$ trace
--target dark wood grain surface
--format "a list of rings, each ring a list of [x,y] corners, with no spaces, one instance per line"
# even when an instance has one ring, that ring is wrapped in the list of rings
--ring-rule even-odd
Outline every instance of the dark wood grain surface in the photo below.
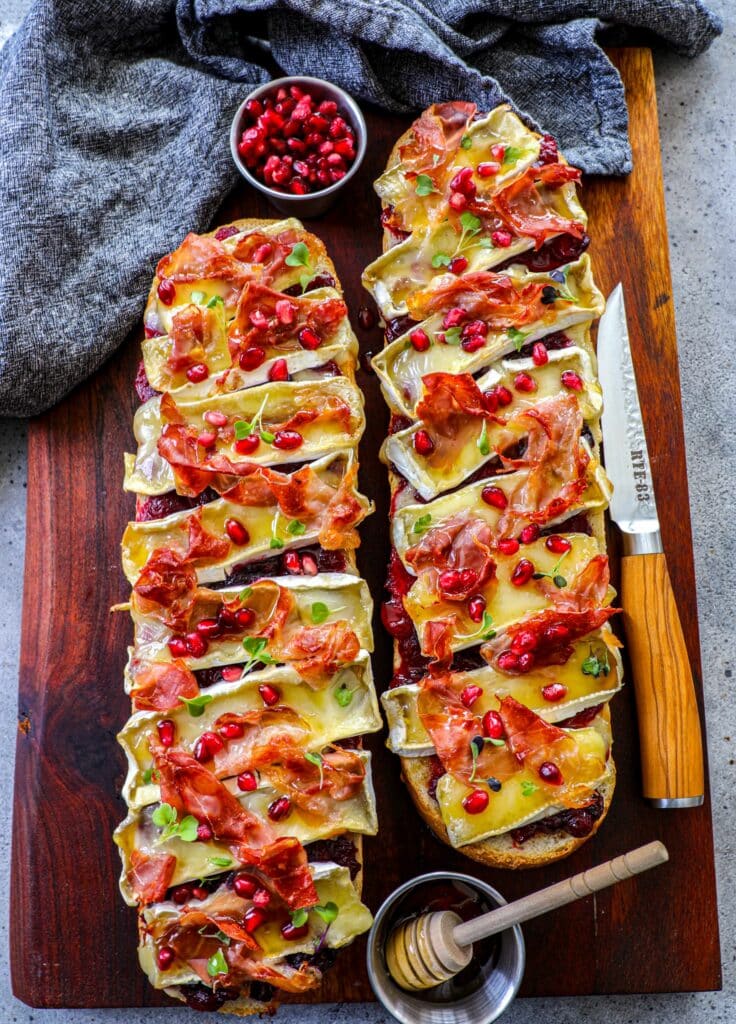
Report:
[[[25,1002],[42,1008],[170,1005],[152,990],[137,966],[134,912],[123,904],[116,887],[120,862],[110,834],[125,812],[118,795],[125,767],[114,737],[129,712],[121,681],[131,625],[126,615],[110,615],[109,606],[128,595],[119,563],[119,542],[126,520],[133,515],[133,497],[122,495],[122,452],[132,447],[133,379],[139,350],[136,336],[105,367],[52,411],[32,423],[29,442],[28,514],[14,819],[10,944],[14,993]],[[634,700],[630,685],[613,703],[618,786],[611,811],[598,836],[568,860],[542,870],[514,874],[484,869],[436,841],[419,820],[400,781],[398,760],[385,750],[382,735],[371,737],[381,834],[365,841],[365,900],[374,909],[398,883],[418,873],[441,868],[477,873],[512,899],[654,838],[662,839],[672,855],[669,865],[524,926],[529,959],[522,994],[531,996],[700,990],[721,986],[710,803],[688,811],[655,811],[642,801]],[[591,253],[598,282],[604,293],[623,280],[666,551],[702,709],[702,689],[679,382],[652,65],[647,49],[613,52],[627,87],[636,170],[627,180],[588,179],[582,197],[590,216]],[[378,203],[370,187],[407,120],[369,112],[370,141],[365,163],[335,210],[311,226],[324,239],[337,267],[353,317],[363,301],[359,272],[379,251]],[[377,514],[364,526],[359,565],[379,603],[388,549],[386,473],[376,457],[388,419],[375,377],[361,372],[358,379],[366,394],[368,426],[361,448],[361,489],[376,500]],[[372,998],[363,965],[364,940],[339,956],[316,1000],[362,1000]],[[274,216],[269,204],[243,185],[226,201],[217,223],[237,215]],[[382,689],[390,675],[390,645],[376,618],[376,680]],[[377,331],[359,333],[364,353],[381,347]]]

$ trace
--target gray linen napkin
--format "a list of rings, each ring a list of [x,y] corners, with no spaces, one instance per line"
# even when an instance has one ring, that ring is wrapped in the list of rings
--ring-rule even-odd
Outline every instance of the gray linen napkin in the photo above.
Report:
[[[696,0],[307,0],[38,0],[0,57],[0,415],[29,416],[48,408],[110,356],[139,318],[156,259],[176,245],[188,230],[204,230],[236,177],[228,151],[228,126],[236,106],[251,87],[269,79],[274,61],[287,72],[330,78],[356,96],[395,111],[412,111],[439,99],[462,97],[488,109],[504,99],[557,138],[569,159],[590,173],[625,174],[631,169],[626,110],[620,78],[597,44],[597,34],[608,26],[651,35],[688,57],[702,52],[722,29],[719,20]]]

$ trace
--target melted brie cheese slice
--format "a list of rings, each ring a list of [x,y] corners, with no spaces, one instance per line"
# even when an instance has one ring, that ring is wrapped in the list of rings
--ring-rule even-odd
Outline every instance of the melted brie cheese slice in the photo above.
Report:
[[[200,516],[203,529],[220,539],[229,540],[224,523],[231,517],[236,519],[248,530],[249,542],[243,546],[232,543],[226,556],[219,560],[195,560],[198,582],[203,583],[222,580],[233,566],[247,564],[270,556],[272,539],[276,538],[282,542],[282,551],[313,544],[319,536],[325,508],[317,509],[314,516],[299,521],[305,528],[303,533],[289,532],[289,521],[281,512],[278,504],[245,506],[220,497],[202,506],[173,514],[157,520],[128,523],[121,543],[123,569],[130,583],[134,584],[151,555],[160,548],[174,549],[185,555],[189,544],[189,524],[194,516]],[[345,473],[349,471],[354,461],[354,452],[349,449],[325,457],[312,463],[312,468],[320,480],[336,489]],[[362,495],[353,491],[366,516],[373,510],[373,504]]]
[[[174,886],[208,877],[243,866],[226,843],[215,840],[186,842],[177,837],[161,841],[161,831],[152,821],[153,805],[132,811],[114,832],[113,838],[119,849],[122,862],[120,889],[126,903],[134,907],[137,902],[129,881],[132,850],[148,855],[169,854],[175,856],[177,862],[170,885]],[[268,816],[267,808],[282,792],[265,784],[252,793],[240,793],[233,782],[228,785],[246,810],[260,819],[268,821],[277,838],[284,836],[294,837],[304,845],[345,832],[364,835],[375,835],[379,829],[371,775],[371,754],[364,750],[358,754],[365,767],[365,779],[358,793],[350,799],[332,802],[329,814],[323,819],[293,805],[287,819],[273,823]]]
[[[430,348],[420,353],[411,344],[408,331],[387,346],[373,358],[372,365],[380,381],[385,399],[394,412],[413,418],[423,391],[422,378],[431,373],[469,373],[473,375],[519,345],[535,341],[551,333],[567,329],[581,323],[588,323],[603,312],[604,304],[603,296],[594,284],[590,269],[589,257],[585,255],[565,268],[566,282],[564,288],[547,273],[531,273],[521,267],[511,268],[506,272],[519,289],[532,282],[559,289],[571,297],[571,301],[560,299],[548,305],[542,318],[526,326],[521,332],[489,331],[484,347],[469,354],[459,344],[442,343],[437,336],[448,334],[442,328],[444,312],[434,314],[420,324],[431,340]]]
[[[313,382],[274,382],[220,396],[190,401],[182,396],[176,405],[186,424],[205,434],[212,429],[204,418],[207,411],[218,411],[238,421],[252,422],[261,409],[263,430],[288,420],[304,409],[323,409],[328,398],[345,404],[349,410],[349,422],[346,427],[338,418],[318,418],[297,428],[305,441],[297,450],[282,450],[263,440],[254,452],[246,456],[237,454],[233,443],[216,442],[207,454],[223,454],[235,464],[254,464],[270,466],[313,460],[336,450],[356,446],[365,426],[362,393],[347,378],[337,377]],[[138,446],[137,454],[125,456],[125,490],[148,495],[162,494],[175,488],[175,479],[171,466],[158,452],[157,443],[163,429],[159,398],[152,398],[137,410],[134,421],[134,431]]]
[[[293,594],[295,605],[283,626],[285,631],[298,626],[314,626],[314,605],[325,605],[326,613],[318,622],[324,624],[345,620],[356,634],[362,648],[369,651],[374,648],[371,621],[373,604],[367,584],[363,579],[346,573],[321,573],[314,576],[292,576],[272,577],[254,582],[250,587],[249,605],[255,608],[271,607],[275,600],[274,585],[287,589]],[[158,617],[131,610],[135,633],[134,656],[143,661],[172,661],[168,643],[174,634]],[[248,657],[242,646],[243,635],[224,635],[210,641],[206,653],[201,657],[184,659],[191,671],[247,661]],[[230,586],[213,591],[206,591],[207,600],[219,598],[224,602],[231,601],[243,591],[243,586]]]
[[[440,813],[451,843],[456,848],[499,835],[570,806],[580,806],[608,776],[607,760],[611,746],[610,715],[605,707],[589,728],[564,730],[574,741],[578,750],[573,772],[567,764],[562,785],[551,785],[543,781],[535,770],[520,765],[518,773],[504,782],[498,792],[492,791],[483,780],[478,780],[471,788],[448,773],[440,777],[436,792]],[[487,790],[490,798],[486,810],[477,814],[468,814],[461,803],[474,788]]]
[[[347,868],[328,862],[309,864],[321,907],[331,902],[338,906],[338,913],[325,934],[325,923],[315,911],[309,911],[309,933],[298,941],[284,939],[280,931],[281,926],[288,921],[288,914],[272,917],[253,934],[262,949],[257,958],[273,966],[293,953],[314,953],[321,943],[331,948],[341,948],[369,929],[372,923],[372,914],[360,900]],[[176,960],[171,968],[162,973],[157,966],[155,951],[155,940],[182,915],[182,909],[170,900],[145,907],[141,912],[145,927],[141,931],[141,944],[138,951],[141,966],[153,986],[158,989],[199,982],[199,976],[185,963]],[[208,900],[195,905],[206,912]]]
[[[369,654],[363,650],[355,662],[342,668],[321,688],[313,689],[289,666],[270,667],[250,674],[235,683],[218,683],[201,692],[212,698],[199,715],[193,716],[184,703],[164,716],[175,723],[175,748],[192,752],[198,738],[205,732],[213,730],[215,722],[224,714],[263,710],[264,706],[258,687],[268,683],[280,692],[279,704],[288,707],[298,715],[302,728],[307,730],[309,748],[319,749],[338,740],[380,730],[382,723],[374,687]],[[159,786],[146,774],[152,766],[150,743],[157,735],[157,724],[163,715],[155,712],[135,712],[117,737],[128,759],[128,770],[122,794],[131,810],[159,801]],[[227,766],[219,771],[216,757],[211,768],[218,778],[228,777]],[[348,705],[339,703],[346,690],[352,695]]]
[[[415,452],[414,435],[425,427],[422,421],[388,436],[382,445],[380,456],[384,463],[397,469],[424,499],[431,500],[441,493],[455,488],[484,465],[497,458],[496,444],[508,434],[503,424],[475,417],[469,419],[469,430],[457,439],[450,460],[444,459],[439,451],[426,456]],[[586,422],[596,427],[602,408],[602,395],[590,357],[583,348],[572,347],[549,352],[549,362],[541,367],[534,366],[532,359],[505,359],[477,381],[480,390],[485,391],[502,384],[512,393],[513,401],[499,412],[507,419],[547,398],[570,393],[561,382],[561,374],[566,371],[576,372],[583,380],[583,390],[575,394]],[[519,372],[525,372],[534,379],[538,388],[532,393],[516,390],[514,380]],[[484,421],[486,425],[486,445],[481,438]]]
[[[396,510],[391,526],[392,542],[403,562],[407,550],[416,545],[428,528],[440,526],[446,521],[471,509],[475,517],[487,523],[494,532],[502,514],[500,510],[485,503],[481,497],[482,491],[491,483],[508,496],[528,478],[529,470],[520,470],[513,473],[496,475],[490,479],[480,480],[423,504],[406,504]],[[549,520],[545,526],[563,522],[575,513],[587,511],[602,511],[607,507],[613,489],[603,468],[591,454],[586,472],[587,486],[579,500],[575,502],[558,517]],[[583,440],[583,445],[590,454],[590,449]]]
[[[511,584],[511,574],[522,556],[532,561],[537,572],[548,574],[554,571],[571,581],[599,551],[598,542],[592,537],[582,534],[566,534],[572,549],[561,559],[546,548],[544,538],[524,546],[514,556],[506,556],[496,553],[496,579],[478,591],[487,599],[486,611],[492,618],[493,628],[498,632],[527,617],[554,607],[553,600],[537,585],[542,581],[532,580],[522,586]],[[482,643],[489,627],[475,624],[467,614],[467,603],[442,600],[427,583],[426,574],[421,574],[403,601],[405,608],[414,622],[420,642],[427,622],[454,618],[455,624],[450,646],[454,652]],[[607,605],[615,594],[609,587]]]
[[[573,653],[566,663],[539,668],[522,675],[510,676],[488,666],[462,673],[464,683],[481,687],[484,693],[473,703],[473,712],[481,716],[487,711],[497,709],[501,699],[509,695],[549,722],[558,722],[571,717],[580,711],[608,701],[621,688],[623,673],[621,660],[610,626],[606,625],[574,644]],[[387,745],[392,752],[404,757],[428,756],[436,751],[418,713],[418,700],[421,688],[418,684],[399,686],[383,692],[381,700],[389,726]],[[585,671],[587,661],[594,654],[610,667],[608,673],[595,676]],[[553,702],[544,699],[542,689],[554,683],[562,684],[567,691],[563,699]]]
[[[408,313],[407,299],[417,290],[426,288],[447,271],[443,264],[434,267],[433,259],[439,255],[452,256],[456,253],[460,238],[449,221],[445,220],[434,226],[429,225],[422,230],[418,228],[405,240],[392,247],[364,270],[362,284],[373,297],[384,319],[388,321]],[[514,238],[510,246],[503,248],[494,247],[489,233],[482,231],[463,244],[462,255],[468,260],[467,273],[491,269],[532,248],[535,242],[530,237],[520,236]],[[546,207],[559,216],[585,224],[588,218],[577,200],[575,182],[569,182],[556,189],[539,189]]]

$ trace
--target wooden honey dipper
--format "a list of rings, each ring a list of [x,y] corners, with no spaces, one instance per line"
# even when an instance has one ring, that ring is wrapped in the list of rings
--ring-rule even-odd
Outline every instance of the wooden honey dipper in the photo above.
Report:
[[[434,987],[453,977],[469,963],[472,957],[473,943],[631,877],[667,861],[669,852],[661,842],[655,841],[466,922],[453,911],[444,911],[425,913],[396,927],[386,943],[385,956],[388,969],[395,982],[405,990],[420,990]]]

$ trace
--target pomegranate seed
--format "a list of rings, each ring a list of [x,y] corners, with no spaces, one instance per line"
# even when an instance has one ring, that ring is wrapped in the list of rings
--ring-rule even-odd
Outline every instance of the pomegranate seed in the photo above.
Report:
[[[172,892],[171,897],[174,902],[179,905],[182,905],[188,902],[192,897],[192,887],[188,885],[179,885]]]
[[[319,113],[331,118],[336,116],[338,111],[337,102],[326,100],[320,103],[318,109]]]
[[[461,697],[461,703],[467,708],[471,708],[474,703],[482,696],[483,690],[480,686],[474,685],[469,685],[462,690]]]
[[[251,433],[248,437],[236,440],[234,446],[236,453],[243,455],[250,455],[260,446],[260,436],[256,433]]]
[[[488,505],[496,508],[500,510],[506,509],[508,504],[508,499],[505,493],[500,487],[493,485],[486,485],[481,492],[481,499]]]
[[[253,895],[260,887],[259,882],[253,876],[243,873],[239,873],[235,875],[232,883],[234,891],[243,898],[250,899]]]
[[[557,535],[549,535],[545,541],[545,546],[552,552],[558,554],[563,554],[569,552],[572,546],[571,542],[567,538]]]
[[[253,907],[248,910],[243,919],[243,924],[247,933],[251,934],[266,921],[267,916],[263,910]]]
[[[211,755],[213,755],[224,749],[224,743],[222,738],[216,733],[212,731],[205,731],[200,738],[205,744]]]
[[[357,317],[359,326],[363,330],[369,330],[376,326],[377,320],[376,315],[373,309],[366,305],[363,305],[359,308]]]
[[[520,672],[529,672],[535,663],[535,656],[531,651],[526,651],[518,656],[518,667]]]
[[[410,342],[414,349],[419,352],[423,352],[429,349],[431,343],[428,335],[423,329],[418,328],[410,333]]]
[[[459,192],[453,192],[448,199],[448,205],[456,212],[461,212],[465,210],[468,200],[466,196]]]
[[[257,309],[250,312],[249,319],[253,326],[258,329],[267,329],[269,326],[269,321],[265,314],[262,310]]]
[[[530,544],[535,542],[540,537],[540,528],[537,524],[529,524],[522,529],[519,535],[519,541],[524,544]]]
[[[352,162],[356,153],[354,143],[349,137],[347,137],[336,140],[334,144],[334,152],[345,158],[345,160]]]
[[[194,887],[192,890],[192,898],[196,900],[201,901],[207,899],[209,894],[207,889],[203,887]]]
[[[486,810],[489,802],[489,795],[485,790],[475,789],[467,796],[462,800],[462,806],[468,814],[476,814],[481,813]]]
[[[169,649],[173,657],[177,658],[186,657],[189,652],[184,638],[180,637],[173,637],[168,643]]]
[[[304,327],[298,332],[297,337],[299,342],[302,347],[308,350],[315,350],[321,345],[322,339],[315,331],[308,327]]]
[[[236,666],[224,666],[221,671],[222,679],[227,682],[231,682],[239,680],[242,675],[242,667],[236,665]]]
[[[284,565],[287,571],[292,574],[301,574],[301,565],[298,553],[294,552],[287,552],[283,557]]]
[[[254,905],[262,909],[268,906],[271,902],[271,895],[269,891],[263,887],[259,887],[253,894],[252,899]]]
[[[241,608],[234,614],[235,624],[241,629],[247,629],[255,622],[255,612],[249,608]]]
[[[473,178],[473,169],[470,167],[466,167],[459,170],[450,181],[450,188],[452,191],[461,192],[469,197],[474,195],[476,191],[476,187]]]
[[[199,841],[208,841],[212,839],[214,834],[210,826],[205,823],[201,823],[197,829],[197,837]]]
[[[168,946],[164,946],[157,952],[157,965],[160,970],[165,971],[171,966],[175,958],[174,950]]]
[[[206,432],[206,431],[199,434],[197,438],[197,443],[204,448],[210,448],[215,445],[217,437],[214,432]]]
[[[295,941],[305,937],[309,931],[309,925],[307,921],[303,925],[299,926],[294,925],[290,920],[281,926],[281,934],[284,939],[288,941]]]
[[[175,735],[175,729],[174,722],[169,719],[159,720],[157,724],[157,730],[160,742],[165,747],[171,747],[174,741]]]
[[[554,683],[546,685],[542,689],[542,695],[545,701],[552,702],[557,702],[563,699],[567,693],[567,687],[559,683]]]
[[[206,638],[214,638],[220,635],[221,627],[220,622],[214,618],[207,618],[199,621],[196,626],[196,631]]]
[[[499,713],[494,710],[489,710],[483,715],[482,723],[483,733],[490,738],[495,739],[499,739],[503,737],[504,733],[504,729],[503,722]]]
[[[499,541],[497,546],[500,553],[504,555],[509,556],[516,554],[519,549],[519,542],[514,538],[507,538]]]
[[[159,337],[163,336],[163,332],[153,327],[146,325],[144,328],[144,335],[146,339],[150,339],[155,337]]]
[[[481,178],[487,178],[495,175],[499,172],[501,164],[491,161],[479,163],[477,168],[477,172]]]
[[[486,601],[482,595],[476,595],[468,600],[468,615],[471,620],[476,623],[482,622],[484,613],[486,608]]]
[[[430,455],[434,450],[435,446],[433,441],[428,432],[424,429],[420,429],[414,434],[413,443],[414,449],[419,455],[426,456]]]
[[[519,657],[511,651],[507,650],[498,654],[497,663],[499,669],[504,672],[514,672],[518,670],[519,664]]]
[[[566,625],[559,623],[549,625],[544,631],[543,638],[548,642],[553,643],[566,642],[570,637],[570,630]]]
[[[292,430],[281,430],[276,432],[274,439],[272,443],[274,447],[280,450],[285,450],[290,451],[298,448],[303,444],[304,438],[298,431]]]
[[[512,233],[504,229],[499,229],[491,233],[491,238],[494,246],[500,248],[505,248],[511,245],[513,238]]]
[[[244,792],[250,792],[255,791],[258,787],[258,781],[255,774],[250,771],[246,771],[237,776],[237,784],[239,789]]]
[[[255,120],[263,113],[263,107],[261,103],[258,99],[254,98],[247,101],[245,105],[245,110],[249,116]]]
[[[501,143],[491,146],[491,152],[495,160],[496,160],[500,163],[503,163],[505,157],[506,145]]]
[[[295,322],[297,309],[294,304],[287,299],[281,299],[276,302],[275,307],[276,316],[279,322],[284,325],[289,325]]]
[[[264,349],[259,346],[251,346],[240,354],[239,361],[240,368],[246,371],[250,371],[254,370],[262,364],[266,357],[266,353]]]
[[[541,366],[547,364],[549,360],[548,350],[542,341],[534,343],[532,350],[532,360],[536,366]]]
[[[526,393],[531,393],[537,391],[537,383],[527,372],[519,372],[514,379],[514,386],[516,390]]]
[[[462,256],[455,256],[448,265],[448,270],[455,275],[459,275],[465,272],[468,266],[468,261],[466,257],[461,255]]]
[[[328,132],[329,136],[333,139],[344,136],[348,130],[348,126],[344,119],[338,116],[334,118],[334,119],[330,125]]]
[[[467,315],[465,310],[460,307],[452,307],[444,316],[442,325],[445,330],[458,326]]]
[[[579,392],[583,390],[584,385],[581,377],[576,372],[567,370],[562,372],[561,377],[561,383],[567,388]]]
[[[203,763],[211,759],[212,755],[203,737],[197,739],[193,748],[193,756],[198,762]]]
[[[484,347],[486,343],[486,338],[479,334],[476,334],[464,339],[461,343],[462,349],[468,353],[472,353]]]
[[[289,137],[286,144],[291,153],[297,156],[302,156],[305,152],[306,148],[305,144],[302,140],[295,137]],[[300,175],[308,173],[308,166],[302,161],[294,162],[294,168],[295,172]]]
[[[268,706],[273,706],[277,704],[281,697],[280,691],[276,688],[268,684],[259,685],[259,693],[264,703]]]
[[[236,722],[230,722],[224,724],[219,728],[219,732],[222,737],[227,740],[240,739],[244,734],[244,726]]]
[[[289,378],[289,373],[286,359],[280,358],[273,363],[269,371],[268,377],[270,381],[287,381]]]
[[[476,335],[481,335],[484,337],[488,334],[489,326],[485,321],[477,319],[465,324],[461,332],[461,338],[467,338]]]
[[[206,364],[202,363],[198,363],[193,365],[186,370],[186,378],[192,383],[199,383],[207,379],[209,375],[209,370]]]
[[[291,808],[291,804],[290,799],[286,796],[281,796],[268,805],[267,811],[268,815],[271,820],[278,821],[282,820],[290,814]]]
[[[157,291],[159,300],[165,305],[170,306],[174,302],[175,296],[175,286],[173,282],[167,279],[160,280]]]
[[[203,657],[207,650],[207,642],[198,632],[190,632],[185,637],[185,641],[188,653],[196,658]]]
[[[492,400],[496,402],[498,406],[504,407],[509,405],[513,400],[513,396],[511,391],[503,385],[496,385],[484,394],[487,403],[492,395]]]
[[[464,590],[476,583],[478,578],[478,574],[475,570],[467,569],[461,570],[446,570],[439,575],[438,583],[440,590],[446,593],[453,593]]]
[[[213,410],[208,410],[204,415],[204,420],[211,425],[217,427],[217,428],[226,426],[228,422],[228,418],[227,415],[219,411]]]
[[[253,253],[251,258],[251,262],[258,264],[264,263],[272,256],[273,250],[271,243],[263,243],[256,248]]]
[[[523,557],[517,564],[512,573],[511,578],[511,583],[518,587],[522,586],[530,581],[535,571],[535,567],[531,561]]]
[[[561,785],[563,782],[562,774],[557,765],[548,761],[541,764],[538,770],[539,775],[546,783],[553,785]]]
[[[536,649],[538,645],[538,639],[535,633],[530,630],[520,630],[515,636],[511,644],[512,651],[517,654]]]
[[[312,576],[317,575],[318,571],[317,563],[311,555],[306,554],[302,556],[301,564],[302,562],[302,569],[305,574]]]
[[[249,531],[237,518],[227,518],[224,525],[225,530],[230,540],[235,544],[242,546],[248,544],[250,539]]]

